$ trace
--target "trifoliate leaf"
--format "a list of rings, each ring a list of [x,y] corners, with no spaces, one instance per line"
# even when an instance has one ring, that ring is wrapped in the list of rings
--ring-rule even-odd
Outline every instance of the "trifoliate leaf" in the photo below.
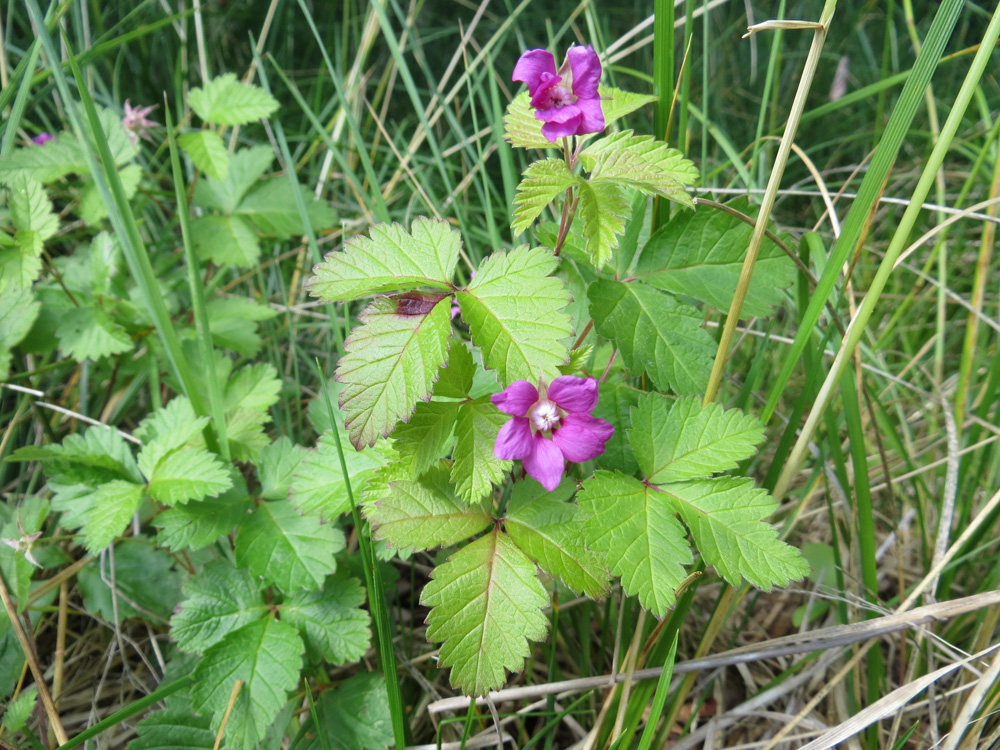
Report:
[[[448,480],[448,464],[443,461],[440,466],[434,468],[418,481],[409,479],[390,481],[386,490],[379,494],[376,502],[366,504],[366,515],[372,524],[375,538],[384,540],[394,548],[412,548],[418,550],[450,545],[471,537],[487,527],[493,520],[480,504],[467,504],[457,497]]]
[[[257,261],[261,253],[260,241],[255,231],[245,219],[235,216],[207,215],[195,218],[191,225],[191,239],[195,248],[202,260],[210,260],[220,265],[230,265],[242,268],[252,267]]]
[[[306,644],[307,652],[316,660],[321,658],[334,665],[338,665],[359,660],[366,653],[371,640],[370,615],[360,607],[365,603],[365,590],[357,579],[339,571],[326,579],[321,591],[307,591],[299,592],[281,606],[281,617],[283,621],[297,628]]]
[[[481,696],[504,685],[505,670],[516,671],[521,669],[530,650],[529,640],[539,641],[546,636],[548,622],[541,609],[549,603],[545,591],[537,579],[534,563],[523,554],[506,535],[495,530],[459,550],[435,570],[421,597],[421,604],[432,608],[427,618],[427,639],[441,643],[439,667],[452,667],[451,683],[468,695]]]
[[[174,568],[174,560],[168,551],[156,548],[145,536],[122,539],[113,548],[114,553],[101,560],[93,560],[78,572],[77,579],[86,611],[100,616],[110,622],[120,622],[127,618],[141,615],[146,622],[161,622],[165,624],[181,597],[182,574]],[[109,586],[113,580],[115,588],[114,593]]]
[[[608,570],[604,556],[586,548],[583,530],[584,515],[570,500],[576,490],[576,482],[565,478],[555,491],[547,492],[536,482],[516,482],[513,487],[504,526],[514,543],[550,575],[558,576],[572,591],[596,598],[604,595],[609,591]]]
[[[743,578],[767,592],[775,585],[785,586],[790,580],[803,578],[810,569],[798,550],[779,540],[775,528],[763,521],[777,509],[777,502],[763,489],[755,487],[752,478],[718,477],[716,478],[674,483],[660,487],[659,494],[675,508],[690,530],[703,557],[732,585],[740,586]]]
[[[686,159],[680,151],[669,147],[662,141],[650,136],[636,136],[629,130],[606,136],[592,143],[579,156],[581,163],[590,174],[589,182],[593,185],[606,183],[627,186],[648,195],[655,195],[675,201],[689,207],[693,207],[693,202],[684,187],[697,181],[699,172],[692,162]]]
[[[318,719],[319,729],[310,714],[304,716],[302,728],[292,744],[290,750],[329,750],[332,746],[328,738],[335,738],[337,750],[382,750],[394,744],[393,731],[385,680],[381,675],[373,673],[359,673],[343,682],[337,690],[325,690],[315,704],[315,715]]]
[[[740,275],[753,228],[731,214],[701,206],[696,212],[681,212],[651,236],[643,249],[634,274],[653,286],[673,293],[688,295],[724,311],[729,309]],[[743,314],[750,316],[762,316],[770,314],[772,306],[781,304],[784,296],[782,290],[794,281],[795,266],[780,247],[765,236],[743,307]],[[756,216],[756,211],[746,199],[741,198],[728,205],[750,216]]]
[[[412,417],[408,423],[401,423],[394,432],[393,445],[402,459],[412,463],[415,474],[420,475],[440,458],[449,454],[456,422],[460,406],[458,402],[431,401],[418,403]]]
[[[197,168],[210,177],[220,181],[225,180],[229,166],[229,154],[220,136],[211,130],[202,130],[197,132],[185,133],[179,136],[178,143]]]
[[[568,350],[564,339],[572,335],[569,316],[562,311],[570,301],[570,296],[561,280],[550,275],[558,265],[558,259],[546,248],[529,249],[523,246],[508,253],[499,251],[484,260],[467,289],[457,294],[463,320],[470,326],[473,341],[481,350],[485,366],[498,372],[502,383],[507,385],[518,379],[537,380],[540,373],[551,380],[558,376],[558,366],[568,361]]]
[[[308,449],[294,444],[288,437],[283,436],[262,451],[259,468],[259,477],[261,485],[261,497],[270,500],[282,499],[288,497],[293,479],[300,468],[304,459],[309,455]]]
[[[55,139],[42,146],[31,146],[14,149],[7,155],[0,159],[0,181],[8,182],[18,175],[31,177],[39,182],[46,183],[52,182],[71,173],[84,173],[88,171],[87,161],[77,140],[70,133],[64,132],[57,135]]]
[[[234,213],[241,200],[269,168],[274,159],[274,152],[270,145],[262,145],[238,150],[229,156],[229,168],[224,180],[216,180],[209,177],[198,182],[194,194],[194,204],[200,208],[215,209],[227,215]]]
[[[254,409],[240,408],[226,413],[226,430],[232,459],[236,461],[257,463],[261,452],[270,442],[264,430],[264,425],[270,421],[270,416]]]
[[[263,342],[257,332],[257,325],[259,321],[273,318],[278,314],[277,310],[249,299],[236,297],[212,299],[205,305],[213,342],[218,346],[229,349],[246,357],[254,357],[259,351]]]
[[[240,125],[252,122],[269,116],[278,109],[279,104],[272,96],[257,86],[240,82],[234,73],[227,73],[214,78],[203,86],[192,89],[188,95],[188,103],[201,119],[209,123],[221,125]]]
[[[71,315],[64,316],[56,332],[61,351],[68,357],[81,361],[87,359],[95,360],[133,350],[132,340],[124,328],[113,321],[106,311],[97,306],[81,306]]]
[[[157,538],[159,544],[175,551],[198,550],[210,545],[221,536],[230,534],[246,516],[251,504],[244,487],[236,487],[216,498],[207,498],[198,502],[175,506],[166,510],[155,517],[154,522],[161,529]]]
[[[18,732],[25,728],[28,719],[35,709],[37,701],[37,687],[33,685],[21,692],[17,698],[8,704],[3,715],[3,721],[5,729],[14,733]]]
[[[181,504],[194,500],[200,500],[208,496],[215,497],[233,486],[228,467],[216,456],[204,449],[186,449],[169,454],[157,465],[150,478],[149,489],[150,496],[162,503],[170,505]]]
[[[17,231],[34,231],[40,240],[44,242],[58,231],[59,221],[53,210],[52,203],[41,183],[31,177],[21,174],[9,179],[8,207],[10,214],[10,220]]]
[[[585,541],[590,548],[605,553],[612,573],[621,577],[622,586],[629,595],[637,595],[641,605],[661,618],[676,601],[675,591],[686,577],[684,566],[692,563],[692,557],[684,529],[674,516],[674,509],[663,494],[631,477],[616,473],[597,471],[593,478],[586,480],[577,498],[580,508],[589,516],[584,524]]]
[[[627,367],[635,374],[645,371],[657,387],[664,390],[671,389],[682,395],[702,393],[707,385],[716,347],[711,337],[701,326],[702,319],[697,310],[641,282],[625,283],[599,278],[588,289],[591,313],[597,332],[616,343]]]
[[[585,182],[580,184],[579,201],[579,214],[583,222],[583,233],[586,240],[586,250],[594,266],[600,270],[611,257],[612,250],[618,247],[618,237],[624,230],[626,221],[630,212],[630,204],[619,184],[607,182]]]
[[[355,329],[346,341],[336,372],[336,379],[345,385],[339,396],[340,408],[346,411],[351,443],[359,450],[365,445],[372,446],[379,437],[390,435],[399,419],[409,420],[418,400],[429,400],[439,370],[447,361],[450,332],[450,298],[435,302],[432,308],[407,315],[401,298],[376,298],[360,315],[362,325]]]
[[[224,403],[225,410],[247,409],[265,412],[278,401],[282,383],[274,366],[268,363],[260,363],[241,367],[225,384]]]
[[[563,159],[549,158],[531,164],[524,173],[524,177],[518,187],[514,202],[517,207],[514,213],[513,230],[517,235],[525,231],[546,207],[557,197],[565,193],[566,189],[579,183],[581,179],[571,171]]]
[[[333,432],[327,431],[321,435],[315,449],[307,452],[292,481],[289,496],[290,502],[300,513],[317,517],[322,520],[331,520],[343,513],[352,511]],[[352,490],[357,498],[370,475],[386,462],[378,451],[368,448],[358,452],[341,431],[340,441]]]
[[[302,235],[305,230],[293,192],[284,176],[265,181],[250,191],[237,206],[235,213],[247,217],[263,234],[280,238],[288,238]],[[299,185],[298,189],[301,194],[312,229],[317,233],[334,225],[337,219],[337,212],[326,202],[316,198],[314,194],[304,186]]]
[[[591,414],[610,423],[615,427],[614,433],[605,445],[605,451],[596,459],[599,469],[616,470],[631,477],[639,468],[629,442],[628,431],[631,425],[631,408],[637,404],[642,392],[624,383],[609,380],[600,384],[598,403]]]
[[[318,518],[302,515],[286,501],[261,502],[242,523],[237,533],[235,545],[236,563],[269,583],[273,583],[286,593],[293,593],[302,589],[319,589],[325,578],[336,569],[335,553],[344,548],[344,533],[330,524],[322,524]]]
[[[212,750],[215,746],[216,733],[211,730],[211,718],[195,715],[188,705],[169,705],[165,708],[154,712],[138,723],[134,729],[138,736],[127,745],[126,750]]]
[[[469,345],[465,342],[456,339],[451,342],[449,349],[449,360],[447,366],[440,371],[438,380],[434,386],[434,396],[439,397],[465,399],[469,397],[473,389],[475,376],[477,371]]]
[[[92,554],[96,554],[113,542],[115,538],[123,532],[132,516],[138,508],[145,494],[145,487],[122,480],[113,480],[99,486],[94,492],[91,504],[83,528],[85,548]]]
[[[659,394],[644,395],[630,415],[632,427],[629,435],[634,453],[648,482],[659,484],[703,477],[737,467],[738,462],[753,455],[756,447],[764,438],[763,426],[757,418],[734,409],[726,411],[718,402],[703,407],[699,398],[682,398],[672,403]]]
[[[348,301],[384,292],[409,290],[426,287],[448,291],[452,288],[450,283],[461,250],[461,234],[444,221],[418,217],[412,224],[409,233],[399,224],[378,224],[369,229],[370,238],[361,236],[347,242],[344,251],[328,254],[324,261],[314,268],[314,276],[305,284],[312,295],[328,301]]]
[[[209,563],[199,572],[187,580],[183,587],[184,599],[179,610],[171,619],[171,636],[182,650],[192,653],[201,653],[220,641],[228,634],[254,621],[265,617],[270,611],[264,599],[260,584],[248,571],[234,567],[232,563],[224,559],[218,559]]]
[[[213,728],[218,728],[230,704],[234,683],[242,679],[243,684],[232,707],[225,729],[226,746],[235,750],[253,750],[263,738],[267,729],[287,700],[287,693],[297,685],[302,664],[303,642],[294,628],[267,616],[230,633],[207,651],[195,669],[191,692],[192,708],[199,713],[213,715]]]
[[[501,413],[485,396],[460,406],[456,427],[457,442],[454,451],[454,463],[451,474],[458,495],[467,503],[476,503],[492,491],[493,485],[501,484],[505,472],[511,468],[513,462],[497,458],[494,454],[494,448],[499,430],[511,417]]]
[[[11,284],[5,288],[0,288],[0,379],[5,378],[9,370],[11,350],[25,338],[38,316],[41,306],[30,289]]]

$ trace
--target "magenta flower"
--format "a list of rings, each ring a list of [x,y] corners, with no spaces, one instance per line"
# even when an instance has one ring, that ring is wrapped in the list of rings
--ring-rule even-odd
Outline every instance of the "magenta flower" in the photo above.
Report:
[[[600,132],[606,127],[598,89],[602,66],[592,46],[577,45],[570,48],[562,65],[557,73],[553,54],[543,49],[528,50],[522,54],[514,70],[512,80],[527,83],[536,119],[543,122],[542,133],[550,142],[556,142],[558,138]]]
[[[581,462],[593,459],[604,452],[606,443],[615,431],[611,424],[590,414],[598,402],[598,380],[562,375],[548,385],[542,380],[537,388],[526,380],[516,381],[503,391],[490,397],[500,411],[514,417],[500,428],[493,454],[500,459],[522,461],[525,471],[549,491],[554,491],[562,479],[565,461]]]
[[[153,140],[145,130],[160,124],[147,118],[147,116],[155,109],[156,105],[132,108],[128,99],[124,104],[124,116],[121,123],[126,130],[133,145],[137,143],[136,135],[154,144]]]
[[[38,146],[44,146],[47,142],[55,140],[55,136],[47,132],[43,132],[38,135],[31,138],[31,141]]]

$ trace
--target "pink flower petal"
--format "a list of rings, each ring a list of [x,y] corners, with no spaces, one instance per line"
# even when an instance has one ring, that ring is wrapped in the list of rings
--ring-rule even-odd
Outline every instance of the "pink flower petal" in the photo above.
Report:
[[[545,123],[542,127],[542,134],[551,142],[555,143],[559,138],[575,135],[579,127],[582,116],[579,108],[575,105],[569,105],[564,107],[547,110],[536,110],[535,119]]]
[[[494,448],[494,455],[498,458],[504,460],[524,459],[531,454],[534,446],[529,419],[522,417],[514,417],[500,428]]]
[[[614,433],[614,427],[606,421],[584,414],[567,414],[553,434],[553,441],[565,458],[572,462],[579,463],[595,458],[604,452],[606,442]]]
[[[569,414],[578,413],[588,414],[597,406],[599,382],[594,378],[584,378],[572,376],[562,376],[555,379],[549,387],[548,398]]]
[[[526,83],[533,97],[542,80],[543,74],[547,74],[552,77],[556,77],[556,70],[553,55],[545,49],[533,49],[523,53],[516,64],[512,77],[512,81]]]
[[[580,98],[576,103],[577,108],[581,111],[581,122],[575,134],[580,135],[591,133],[599,133],[603,131],[606,125],[602,107],[601,99],[597,98],[591,99]]]
[[[561,482],[563,474],[565,461],[562,453],[553,441],[540,435],[535,435],[533,449],[531,453],[522,460],[525,471],[548,491],[554,491]]]
[[[573,92],[578,98],[591,99],[598,97],[598,86],[601,75],[602,69],[598,56],[591,45],[584,46],[578,45],[570,48],[566,54],[572,71],[572,86]]]
[[[502,412],[511,416],[520,417],[526,416],[530,408],[539,398],[539,394],[535,386],[526,380],[520,380],[513,383],[501,392],[491,396],[491,402]]]

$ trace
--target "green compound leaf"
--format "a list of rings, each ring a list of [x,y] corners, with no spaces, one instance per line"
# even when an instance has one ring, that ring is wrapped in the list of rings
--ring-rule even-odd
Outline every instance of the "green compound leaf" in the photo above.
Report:
[[[211,544],[221,536],[230,534],[245,518],[251,506],[245,487],[233,489],[217,498],[207,498],[199,502],[171,507],[154,518],[154,522],[160,529],[157,539],[159,544],[178,552],[190,549],[195,550],[201,549]]]
[[[308,449],[295,445],[287,436],[283,436],[262,451],[259,468],[259,475],[261,486],[261,497],[268,500],[288,498],[292,483],[304,460],[310,453]]]
[[[458,402],[431,401],[418,403],[415,412],[408,423],[400,423],[395,432],[393,445],[402,459],[411,464],[415,475],[421,475],[441,457],[449,454],[460,406]],[[458,345],[453,347],[452,351],[465,347]]]
[[[143,419],[132,434],[144,443],[139,459],[139,466],[148,475],[163,456],[197,438],[210,419],[206,417],[197,418],[187,396],[175,396],[167,405],[154,411]]]
[[[447,462],[443,462],[418,480],[390,480],[386,491],[379,494],[374,503],[366,503],[366,515],[372,524],[375,538],[384,540],[394,548],[412,548],[419,550],[451,545],[479,533],[491,523],[492,517],[478,504],[469,505],[456,496],[449,483]]]
[[[453,453],[454,463],[451,474],[458,495],[468,504],[476,503],[491,492],[493,485],[502,483],[504,475],[512,466],[512,461],[498,459],[493,452],[499,430],[510,417],[501,413],[490,401],[488,395],[461,406],[456,425],[457,443]]]
[[[116,429],[95,426],[87,430],[84,435],[68,435],[61,444],[22,447],[8,457],[6,461],[38,461],[44,465],[47,476],[61,484],[84,484],[93,487],[114,479],[124,479],[140,485],[144,480],[136,465],[129,447]]]
[[[692,557],[684,529],[674,516],[674,509],[663,494],[635,479],[618,473],[599,471],[592,478],[585,481],[578,499],[579,507],[589,515],[584,524],[584,535],[588,546],[605,554],[612,573],[621,577],[622,586],[629,595],[637,595],[641,605],[661,618],[676,601],[675,592],[687,575],[683,566],[692,564]]]
[[[226,430],[232,459],[236,461],[256,463],[259,459],[260,454],[270,441],[264,430],[264,425],[270,421],[270,416],[255,409],[236,409],[226,413]]]
[[[417,313],[409,314],[404,298],[376,298],[360,315],[361,324],[344,343],[345,355],[340,359],[335,378],[345,385],[339,396],[339,407],[344,410],[351,443],[359,450],[365,445],[372,446],[379,437],[390,435],[399,419],[409,419],[419,400],[429,400],[439,369],[446,364],[450,333],[450,298],[441,299],[428,311],[422,305]]]
[[[238,409],[255,410],[264,413],[279,400],[282,383],[274,366],[267,363],[243,366],[233,375],[226,375],[227,381],[225,387],[224,404],[225,410]]]
[[[589,182],[593,185],[605,183],[628,186],[647,195],[657,195],[693,208],[693,202],[684,187],[697,181],[699,172],[692,162],[684,158],[681,152],[650,136],[636,136],[629,130],[607,136],[593,143],[580,154],[580,162],[590,174]]]
[[[558,265],[558,259],[546,248],[529,249],[524,245],[508,253],[500,251],[484,260],[467,289],[457,294],[463,320],[470,326],[473,341],[481,350],[485,366],[498,371],[501,382],[507,385],[519,379],[538,380],[540,370],[546,378],[553,379],[559,375],[558,366],[568,361],[568,349],[564,339],[572,335],[569,316],[563,311],[570,301],[570,296],[561,280],[550,276]]]
[[[729,308],[740,275],[753,228],[730,214],[706,206],[694,212],[681,212],[650,237],[643,249],[634,274],[655,287],[674,293],[688,295],[724,311]],[[782,290],[795,280],[795,266],[781,248],[765,237],[743,307],[743,314],[750,316],[764,316],[770,314],[772,306],[781,304],[784,298]],[[755,217],[756,211],[745,198],[727,204],[745,214]]]
[[[229,166],[229,154],[220,136],[211,130],[202,130],[197,132],[185,133],[179,136],[178,143],[197,168],[210,177],[220,181],[225,180]]]
[[[44,242],[58,231],[59,221],[53,210],[52,203],[41,183],[26,175],[18,175],[9,179],[8,207],[10,215],[10,220],[17,231],[34,231],[40,240]]]
[[[304,716],[302,728],[292,744],[290,750],[382,750],[394,744],[392,724],[385,680],[382,675],[373,673],[360,673],[343,682],[337,690],[325,690],[315,704],[315,715],[318,719],[319,730],[311,715]],[[336,738],[336,744],[331,743],[328,738]]]
[[[230,633],[254,621],[265,617],[270,611],[264,599],[260,584],[248,571],[234,567],[232,563],[224,559],[218,559],[208,563],[197,575],[188,578],[183,587],[184,598],[179,611],[171,617],[171,636],[182,650],[191,653],[201,653],[217,643]]]
[[[221,125],[240,125],[249,123],[269,116],[278,109],[279,103],[269,94],[257,86],[240,82],[234,73],[228,73],[214,78],[202,87],[192,89],[188,96],[188,103],[204,122]]]
[[[541,134],[542,123],[534,118],[534,110],[530,107],[530,95],[526,91],[517,95],[508,106],[503,119],[505,128],[505,138],[513,147],[543,149],[562,147],[559,142],[552,143]],[[625,91],[608,86],[600,85],[599,89],[606,126],[649,103],[656,101],[656,97]]]
[[[599,598],[609,592],[608,569],[603,556],[585,547],[583,531],[583,515],[578,507],[569,501],[576,490],[576,482],[565,478],[554,492],[547,492],[536,482],[518,482],[514,484],[504,524],[505,529],[515,544],[548,573],[558,577],[575,593],[583,593],[592,598]]]
[[[367,651],[371,638],[369,614],[361,608],[365,601],[365,591],[358,580],[339,571],[326,579],[322,591],[298,592],[280,608],[282,620],[298,629],[306,644],[307,652],[315,662],[321,658],[332,664],[337,665],[359,660]]]
[[[96,554],[113,542],[115,538],[123,532],[132,516],[138,508],[145,494],[144,486],[121,480],[113,480],[99,486],[95,491],[82,529],[86,549],[92,554]]]
[[[215,497],[232,487],[232,481],[228,468],[217,456],[203,449],[185,449],[167,455],[157,466],[150,478],[149,491],[151,497],[167,505],[181,504],[194,500],[200,500],[208,496]]]
[[[245,268],[255,265],[260,255],[261,250],[259,238],[249,223],[241,217],[235,216],[207,215],[196,218],[191,224],[191,236],[194,247],[202,260],[210,260],[220,265],[228,265]]]
[[[331,520],[343,513],[351,511],[350,501],[344,481],[338,454],[336,440],[332,431],[322,433],[315,449],[307,452],[291,483],[289,499],[300,513],[317,517],[323,520]],[[344,434],[340,432],[340,441],[352,490],[357,494],[373,472],[386,463],[385,459],[377,450],[367,449],[358,452],[348,441]]]
[[[521,669],[530,651],[529,640],[540,641],[547,633],[548,621],[541,610],[548,604],[548,597],[536,577],[535,564],[521,552],[509,538],[497,529],[458,551],[435,570],[421,597],[421,604],[432,608],[427,618],[427,639],[442,642],[439,667],[452,667],[451,683],[468,695],[481,696],[504,685],[505,670],[516,671]]]
[[[288,692],[297,685],[302,664],[303,643],[295,629],[269,616],[230,633],[207,651],[195,670],[191,691],[192,708],[199,713],[213,715],[212,728],[218,728],[229,704],[234,684],[238,679],[244,682],[230,713],[225,730],[226,746],[235,750],[251,750],[258,747],[269,726],[286,702]]]
[[[37,701],[37,687],[33,685],[20,693],[18,697],[8,704],[3,715],[4,728],[11,732],[18,732],[24,729],[29,718],[35,709]]]
[[[313,269],[314,275],[306,284],[312,295],[328,301],[348,301],[386,292],[409,290],[426,287],[447,291],[452,289],[451,282],[461,247],[461,234],[444,221],[418,217],[412,224],[410,233],[398,224],[379,224],[370,228],[370,237],[357,237],[347,242],[344,251],[330,254]]]
[[[707,384],[716,347],[711,337],[701,326],[702,319],[697,310],[641,282],[624,283],[599,278],[587,288],[591,315],[598,333],[615,341],[626,365],[633,373],[647,372],[655,385],[662,390],[672,389],[680,395],[693,395],[703,392]]]
[[[675,508],[690,530],[703,557],[732,585],[740,586],[743,578],[766,592],[775,585],[785,586],[789,581],[802,578],[809,572],[809,566],[798,550],[779,540],[775,528],[763,521],[777,509],[777,502],[763,489],[755,487],[751,478],[718,477],[716,478],[674,483],[660,487],[660,494]]]
[[[61,351],[68,357],[81,361],[87,359],[98,360],[105,357],[133,350],[133,342],[124,328],[113,321],[111,317],[99,306],[81,306],[62,319],[56,332]]]
[[[195,716],[188,706],[169,706],[154,712],[138,723],[135,728],[138,736],[129,743],[126,750],[214,750],[216,735],[211,729],[211,718]]]
[[[330,524],[323,524],[315,517],[302,515],[286,501],[261,502],[241,525],[237,533],[235,545],[236,564],[278,586],[283,592],[290,594],[303,589],[319,589],[327,575],[335,571],[336,565],[334,555],[345,546],[343,532]]]
[[[514,212],[513,231],[517,234],[524,232],[546,207],[557,197],[565,192],[567,188],[580,184],[580,178],[571,171],[563,159],[549,158],[530,165],[524,173],[524,177],[518,187],[514,202],[517,207]]]
[[[579,195],[579,214],[583,221],[583,234],[586,241],[586,250],[592,262],[597,269],[601,269],[610,258],[613,250],[618,247],[618,237],[624,230],[626,220],[630,214],[630,204],[621,186],[615,183],[590,181],[581,183]]]
[[[657,484],[705,477],[737,467],[738,462],[753,455],[756,447],[765,438],[763,426],[755,416],[741,413],[738,409],[726,410],[717,402],[702,407],[701,399],[683,398],[672,403],[661,395],[652,393],[643,396],[631,413],[632,428],[629,435],[634,453],[644,474],[649,482]]]
[[[216,180],[210,177],[198,181],[194,195],[194,204],[201,208],[214,209],[226,214],[232,214],[248,191],[255,186],[273,162],[274,154],[272,147],[268,144],[238,150],[229,156],[229,168],[224,180]]]

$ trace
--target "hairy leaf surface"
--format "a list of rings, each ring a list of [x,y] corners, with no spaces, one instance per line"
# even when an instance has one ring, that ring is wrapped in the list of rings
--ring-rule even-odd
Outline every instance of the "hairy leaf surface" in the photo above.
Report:
[[[439,663],[440,667],[452,667],[451,683],[467,694],[479,696],[500,687],[505,679],[505,670],[515,671],[521,669],[530,650],[528,640],[540,640],[546,636],[548,622],[541,610],[548,604],[548,597],[536,577],[535,566],[505,534],[495,530],[460,550],[434,570],[432,579],[424,589],[420,603],[432,608],[427,618],[427,639],[442,642]]]

